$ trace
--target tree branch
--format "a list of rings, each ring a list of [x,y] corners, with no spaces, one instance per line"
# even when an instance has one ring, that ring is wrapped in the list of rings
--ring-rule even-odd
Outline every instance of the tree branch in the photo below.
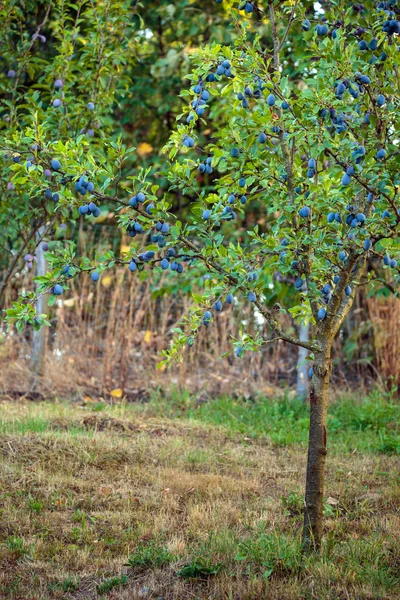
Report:
[[[290,16],[286,30],[280,43],[279,50],[281,50],[287,38],[292,22],[294,18],[296,9],[298,4],[298,0],[295,0],[295,3]]]

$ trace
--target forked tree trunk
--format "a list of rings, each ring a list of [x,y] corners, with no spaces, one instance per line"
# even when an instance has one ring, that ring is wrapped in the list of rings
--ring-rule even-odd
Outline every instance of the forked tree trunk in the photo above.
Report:
[[[312,382],[310,388],[310,422],[307,469],[304,514],[303,545],[303,551],[308,552],[314,550],[318,550],[321,544],[322,534],[324,479],[325,463],[327,451],[327,438],[326,419],[328,403],[328,396],[331,367],[331,343],[325,345],[324,350],[315,354]]]

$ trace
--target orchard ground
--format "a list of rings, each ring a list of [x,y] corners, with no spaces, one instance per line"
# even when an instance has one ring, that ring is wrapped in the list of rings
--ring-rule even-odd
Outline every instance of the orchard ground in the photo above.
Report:
[[[307,406],[290,399],[243,401],[222,398],[198,405],[187,393],[153,397],[147,404],[62,403],[4,402],[0,403],[1,490],[1,550],[0,598],[29,600],[113,598],[214,599],[394,599],[400,596],[400,529],[399,500],[400,406],[392,397],[376,393],[371,398],[339,397],[330,406],[324,541],[320,556],[302,557],[300,551],[308,417]]]

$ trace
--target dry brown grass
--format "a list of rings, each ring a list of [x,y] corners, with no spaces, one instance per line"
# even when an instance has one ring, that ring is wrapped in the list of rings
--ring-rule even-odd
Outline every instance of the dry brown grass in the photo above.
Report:
[[[70,405],[5,403],[1,405],[2,423],[1,448],[1,553],[0,598],[27,600],[62,598],[90,599],[100,597],[96,589],[109,578],[127,574],[127,584],[114,587],[103,597],[124,600],[140,598],[187,599],[346,599],[394,599],[400,596],[395,580],[399,557],[398,535],[400,527],[398,508],[400,495],[396,483],[396,457],[351,455],[330,457],[326,495],[338,499],[325,523],[325,545],[322,557],[302,560],[298,552],[301,518],[297,495],[302,486],[305,462],[304,450],[297,448],[276,448],[268,443],[229,435],[222,429],[189,422],[139,416],[134,410],[103,410],[100,414],[86,407]],[[176,574],[197,555],[224,566],[217,574],[188,579]],[[263,534],[269,535],[274,567],[268,580],[263,578],[262,558],[257,559],[256,552]],[[152,548],[148,565],[124,566],[130,556],[139,557],[142,548]],[[249,543],[252,554],[240,562],[237,556],[242,542]],[[170,558],[157,564],[161,547]],[[285,539],[288,547],[278,545]]]
[[[168,289],[177,282],[174,276],[152,274],[152,278],[141,282],[125,268],[120,267],[103,274],[96,286],[87,275],[69,281],[70,288],[50,311],[51,327],[48,331],[48,339],[45,375],[36,384],[46,397],[57,396],[67,398],[86,394],[108,396],[113,389],[120,388],[129,395],[135,396],[140,389],[161,386],[166,375],[154,368],[161,358],[161,352],[169,346],[174,329],[183,315],[187,315],[192,302],[189,290],[203,292],[206,284],[201,277],[185,272],[180,279],[180,285],[163,295],[157,296],[164,288]],[[212,396],[235,392],[252,396],[256,391],[273,396],[284,386],[292,386],[296,383],[298,354],[297,348],[281,342],[266,345],[256,353],[246,352],[241,362],[233,358],[232,338],[240,335],[241,325],[247,334],[261,333],[265,340],[273,336],[266,324],[261,325],[255,317],[253,307],[238,296],[235,306],[226,305],[211,327],[202,329],[193,347],[185,353],[185,359],[167,375],[169,383],[194,391],[204,390]],[[365,298],[359,294],[355,308],[343,329],[344,337],[337,337],[334,353],[334,382],[343,387],[348,376],[350,382],[357,375],[358,381],[368,383],[377,374],[368,366],[373,357],[374,337],[368,321]],[[20,336],[14,332],[6,337],[4,344],[0,334],[0,386],[0,392],[5,395],[13,390],[28,391],[33,378],[29,370],[29,359],[31,352],[31,331],[26,328]],[[295,333],[296,327],[289,315],[280,315],[281,326],[289,333]],[[364,337],[356,339],[359,349],[355,352],[352,337],[358,330],[367,332]],[[380,319],[379,325],[381,338],[388,333],[387,319]],[[31,274],[26,274],[22,284],[28,288],[32,286]],[[351,365],[346,352],[346,343],[352,341]],[[385,375],[392,373],[394,366],[392,361],[386,365]],[[232,355],[220,357],[230,351]],[[88,244],[89,257],[92,247]]]
[[[400,351],[400,298],[391,296],[387,298],[380,298],[372,297],[368,299],[367,306],[371,321],[374,333],[374,346],[379,376],[385,381],[392,382],[394,386],[400,387],[400,363],[399,359]]]

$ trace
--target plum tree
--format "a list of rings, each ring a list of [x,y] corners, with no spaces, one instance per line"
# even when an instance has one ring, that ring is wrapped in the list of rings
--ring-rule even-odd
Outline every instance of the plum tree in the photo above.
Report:
[[[52,235],[61,222],[67,223],[69,228],[76,217],[71,216],[71,206],[65,202],[68,183],[86,174],[77,160],[78,172],[64,176],[65,162],[60,163],[58,151],[51,145],[56,141],[65,150],[67,143],[72,154],[78,156],[90,148],[89,173],[95,164],[105,161],[111,131],[109,114],[119,90],[126,89],[127,77],[123,71],[131,65],[139,43],[132,20],[136,14],[129,1],[109,0],[98,6],[90,6],[81,0],[76,4],[57,1],[51,3],[29,0],[24,3],[24,10],[9,0],[0,5],[0,20],[6,32],[3,42],[1,60],[13,67],[0,73],[0,173],[1,187],[0,214],[1,261],[0,306],[3,302],[5,289],[20,266],[22,258],[28,249],[34,254],[35,245],[41,241],[36,234],[44,227],[44,236]],[[93,182],[89,182],[84,193],[91,194],[95,188]],[[29,144],[22,141],[26,133],[33,141]],[[91,102],[96,107],[96,116],[91,113]],[[33,322],[34,327],[41,326],[40,318]],[[47,44],[36,43],[46,36]],[[6,259],[11,253],[12,259],[6,265]],[[29,185],[24,184],[25,175],[29,180]],[[102,77],[97,76],[99,67],[102,71]],[[91,101],[87,111],[88,96]],[[54,240],[51,249],[58,244]],[[20,168],[13,171],[14,164]]]
[[[118,226],[132,238],[130,255],[123,260],[109,252],[98,256],[95,264],[84,257],[78,262],[73,246],[49,254],[50,271],[46,277],[37,280],[39,292],[53,291],[51,299],[68,288],[68,279],[85,271],[99,273],[123,261],[132,272],[155,269],[172,277],[201,263],[212,277],[212,282],[202,295],[194,295],[195,304],[184,318],[162,363],[178,361],[206,327],[210,327],[224,307],[238,297],[246,299],[269,326],[276,338],[305,349],[311,362],[310,421],[304,516],[303,545],[305,552],[321,545],[325,462],[327,450],[327,414],[333,343],[361,285],[380,286],[382,279],[366,269],[368,258],[380,260],[390,287],[395,288],[398,279],[399,227],[398,191],[400,182],[397,165],[398,128],[397,61],[395,38],[399,32],[398,9],[392,2],[364,2],[362,10],[343,0],[316,5],[310,1],[282,2],[271,0],[267,3],[247,2],[229,10],[239,35],[231,45],[211,44],[194,53],[190,88],[181,92],[188,103],[166,147],[171,163],[169,174],[171,188],[192,199],[192,214],[185,223],[173,216],[167,196],[160,194],[150,172],[141,171],[124,182],[120,173],[131,152],[120,140],[109,142],[105,161],[93,155],[79,137],[74,141],[50,140],[30,126],[7,141],[6,152],[26,154],[33,143],[42,148],[37,165],[43,170],[52,166],[50,189],[62,189],[57,207],[68,207],[85,219],[99,211],[104,202],[119,207]],[[14,174],[10,183],[42,199],[50,183],[38,171],[7,159]],[[232,233],[254,202],[259,202],[272,227],[256,222],[241,240]],[[278,277],[291,282],[296,304],[270,306],[269,300]],[[34,295],[21,298],[8,313],[9,324],[31,322],[35,317],[31,306]],[[288,311],[298,323],[312,322],[312,339],[304,340],[283,329],[279,315]],[[243,333],[233,344],[237,359],[246,351],[259,351],[269,340]],[[267,37],[256,36],[251,27],[260,18],[268,30]],[[218,122],[211,139],[199,133],[209,126],[205,116]],[[93,196],[84,207],[78,194]],[[55,154],[60,165],[56,170],[51,163]],[[363,45],[372,36],[379,43]],[[86,186],[88,173],[94,188]],[[385,109],[376,99],[382,96]]]
[[[205,150],[213,155],[212,167],[218,173],[213,190],[199,190],[199,209],[195,205],[193,223],[174,234],[182,247],[204,262],[221,284],[209,291],[209,297],[222,295],[227,286],[234,293],[244,293],[266,320],[278,338],[305,347],[311,360],[310,433],[306,484],[303,544],[306,550],[321,545],[322,513],[327,432],[326,423],[332,344],[354,299],[357,287],[364,285],[379,286],[372,273],[365,271],[368,257],[382,260],[387,248],[399,254],[398,174],[395,158],[398,126],[395,117],[399,102],[394,83],[396,68],[396,46],[393,36],[397,34],[399,9],[392,3],[365,2],[361,11],[345,2],[324,2],[322,14],[311,2],[287,3],[269,2],[267,10],[257,3],[258,12],[269,22],[272,46],[248,43],[248,20],[239,44],[228,49],[215,45],[198,52],[193,79],[199,82],[223,56],[229,60],[234,78],[224,89],[214,87],[213,104],[230,88],[237,99],[225,113],[219,134]],[[245,185],[248,202],[264,197],[267,215],[279,214],[270,234],[256,224],[249,233],[253,243],[247,246],[237,243],[234,247],[221,233],[225,197],[238,220],[245,214],[238,200]],[[293,278],[300,302],[289,311],[297,320],[315,322],[312,340],[304,342],[283,332],[279,324],[280,306],[275,313],[267,307],[268,295],[276,273]],[[171,176],[172,183],[184,190],[196,184],[192,173],[188,176],[178,161]],[[292,75],[287,67],[293,47],[314,67]],[[171,158],[175,157],[179,136],[193,134],[195,125],[203,123],[194,115],[188,129],[179,126],[169,145]],[[237,357],[244,350],[254,350],[262,346],[265,341],[247,336],[235,343]],[[248,264],[264,273],[256,284],[250,283],[245,273]],[[183,332],[167,357],[175,357],[186,336]],[[364,54],[360,36],[366,41],[373,30],[375,34],[367,47],[372,53]],[[198,219],[198,210],[207,210],[207,224],[203,226]],[[252,92],[255,81],[261,82],[261,96],[255,97]],[[387,277],[397,284],[397,262],[393,260],[395,272]],[[188,321],[191,336],[196,329],[196,320]],[[184,168],[191,169],[192,159],[188,157]],[[388,258],[383,264],[391,269],[392,259]],[[281,100],[284,111],[277,106],[276,99]],[[282,251],[282,237],[287,240]],[[385,112],[375,109],[385,106]],[[379,55],[372,54],[379,47]]]

